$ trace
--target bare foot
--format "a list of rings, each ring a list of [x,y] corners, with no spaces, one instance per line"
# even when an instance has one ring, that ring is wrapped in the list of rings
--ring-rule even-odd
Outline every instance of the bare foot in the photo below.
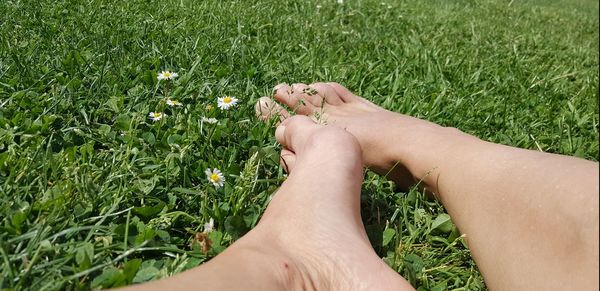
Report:
[[[396,160],[404,166],[406,177],[401,174],[393,179],[405,177],[422,178],[422,186],[436,194],[448,211],[456,225],[466,236],[474,258],[490,288],[503,290],[598,289],[598,238],[598,208],[594,206],[598,199],[598,164],[569,157],[526,150],[485,142],[452,128],[441,127],[431,123],[384,110],[368,102],[335,83],[319,83],[310,85],[299,84],[278,86],[274,98],[295,112],[332,125],[326,128],[344,128],[355,136],[360,144],[366,164],[376,169],[391,169]],[[256,108],[264,119],[277,113],[285,117],[289,115],[284,109],[268,98],[262,98]],[[348,141],[340,140],[330,145],[337,150]],[[322,174],[337,170],[324,168]],[[350,158],[337,155],[336,160]],[[330,154],[337,151],[321,150]]]
[[[420,139],[425,136],[432,135],[442,127],[430,122],[386,110],[356,95],[337,83],[315,83],[310,85],[302,84],[294,84],[290,86],[283,84],[276,86],[274,96],[276,100],[284,104],[297,114],[305,115],[322,124],[332,125],[345,129],[354,135],[360,143],[365,163],[371,169],[399,183],[400,186],[405,188],[415,183],[424,175],[427,170],[411,171],[407,168],[408,159],[403,158],[412,154],[412,139]],[[283,108],[267,97],[262,97],[256,105],[257,114],[263,119],[267,119],[278,114],[282,120],[291,115]]]
[[[262,237],[266,232],[271,236],[276,235],[280,243],[280,251],[287,256],[294,267],[290,269],[308,280],[313,286],[307,285],[305,280],[302,286],[319,290],[386,290],[413,289],[404,279],[386,265],[374,252],[364,229],[360,214],[360,189],[362,182],[362,168],[361,149],[355,137],[339,128],[319,126],[304,116],[296,116],[283,122],[276,130],[276,138],[285,147],[282,156],[290,175],[271,202],[256,230]]]
[[[289,176],[274,196],[257,226],[221,254],[202,266],[169,279],[156,282],[145,287],[176,289],[195,286],[208,290],[237,290],[241,289],[260,290],[413,290],[409,283],[385,264],[372,249],[363,226],[360,214],[360,189],[362,182],[362,162],[359,144],[354,136],[338,128],[318,125],[305,116],[295,116],[284,121],[276,130],[276,138],[285,148],[281,156],[288,166]]]

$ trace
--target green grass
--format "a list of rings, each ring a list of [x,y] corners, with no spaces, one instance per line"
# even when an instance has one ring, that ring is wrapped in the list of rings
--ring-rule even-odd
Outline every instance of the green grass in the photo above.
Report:
[[[316,1],[160,1],[144,0],[122,1],[31,1],[7,0],[0,4],[0,289],[85,289],[116,286],[159,279],[195,266],[214,256],[255,225],[275,188],[283,181],[272,127],[254,119],[252,104],[279,82],[336,81],[386,108],[462,129],[487,141],[598,160],[598,1],[513,1],[397,1],[347,0],[343,6],[327,0],[319,10]],[[363,189],[363,218],[375,249],[389,264],[420,290],[485,289],[484,283],[462,240],[439,204],[413,190],[403,194],[382,179],[367,173]],[[209,218],[214,218],[217,231],[210,233],[214,245],[206,255],[192,240]],[[205,108],[227,93],[242,99],[236,110],[226,111]],[[225,171],[226,187],[216,190],[207,182],[204,170],[210,166]],[[164,69],[176,70],[181,76],[169,86],[157,82],[156,73]],[[166,94],[185,103],[182,108],[170,109],[162,101]],[[169,116],[156,124],[147,119],[149,111],[165,111]],[[202,116],[219,118],[219,125],[199,124]]]

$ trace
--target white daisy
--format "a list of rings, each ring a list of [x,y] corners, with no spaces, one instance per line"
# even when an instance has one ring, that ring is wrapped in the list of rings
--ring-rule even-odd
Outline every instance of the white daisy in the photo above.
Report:
[[[203,232],[207,234],[208,233],[214,230],[214,222],[213,218],[210,218],[209,222],[208,222],[204,224],[204,228]]]
[[[219,97],[217,101],[217,105],[220,109],[225,110],[229,109],[231,107],[236,105],[238,101],[239,100],[235,97],[230,96],[226,96],[224,97]]]
[[[176,72],[172,72],[167,70],[168,71],[163,71],[158,74],[157,79],[160,80],[170,80],[174,79],[178,77],[178,75]]]
[[[211,170],[209,167],[208,169],[206,169],[205,173],[207,176],[208,181],[214,185],[216,187],[221,187],[224,185],[225,179],[221,171],[215,168]]]
[[[176,100],[168,99],[166,100],[166,104],[173,107],[176,106],[181,106],[184,105],[180,102]]]
[[[210,118],[202,117],[201,120],[203,123],[214,124],[215,124],[219,121],[215,118]]]
[[[149,118],[153,121],[158,121],[162,119],[163,117],[167,117],[165,116],[167,115],[160,112],[150,112],[149,114]]]
[[[342,0],[337,0],[338,5],[339,4],[343,4],[345,2]]]

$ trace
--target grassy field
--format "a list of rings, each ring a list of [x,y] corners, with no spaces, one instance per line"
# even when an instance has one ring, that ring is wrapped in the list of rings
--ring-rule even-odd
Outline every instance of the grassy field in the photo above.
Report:
[[[461,129],[493,142],[598,160],[598,2],[593,0],[565,1],[478,1],[472,0],[434,1],[346,0],[342,5],[332,1],[197,1],[5,0],[0,4],[0,288],[42,290],[113,287],[163,278],[198,265],[219,253],[256,224],[270,196],[285,177],[278,164],[279,145],[273,140],[273,127],[255,119],[252,106],[259,96],[269,95],[274,84],[286,82],[336,81],[383,107]],[[392,184],[367,171],[362,195],[363,219],[374,247],[384,260],[420,290],[478,290],[486,287],[463,241],[441,206],[415,190],[399,193]],[[197,234],[211,218],[215,221],[211,247],[198,243]],[[217,189],[207,181],[206,168],[218,168],[225,174],[225,186]],[[215,107],[218,96],[235,95],[241,103],[226,112]],[[157,74],[166,68],[180,74],[174,81],[158,82]],[[156,123],[148,118],[149,112],[163,112],[168,115]],[[183,106],[169,107],[165,98],[180,100]],[[218,118],[218,124],[210,124],[201,118]]]

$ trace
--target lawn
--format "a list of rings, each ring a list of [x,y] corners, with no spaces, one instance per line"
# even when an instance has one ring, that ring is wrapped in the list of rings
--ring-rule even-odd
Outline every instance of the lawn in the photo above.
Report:
[[[285,178],[277,160],[280,147],[273,138],[273,125],[261,123],[254,116],[253,104],[260,96],[270,95],[273,86],[282,82],[336,81],[383,107],[458,128],[486,140],[514,146],[598,160],[598,2],[593,0],[516,1],[484,0],[420,1],[362,0],[330,1],[136,0],[129,1],[93,0],[2,0],[0,8],[0,288],[41,290],[106,288],[159,279],[192,268],[217,255],[257,223],[271,196]],[[392,184],[366,170],[362,194],[362,216],[374,248],[384,260],[420,290],[478,290],[487,288],[464,242],[440,204],[414,189],[402,193]],[[222,170],[225,178],[224,187],[217,188],[207,181],[206,168]],[[216,98],[235,95],[240,102],[230,110],[219,110]],[[208,220],[214,219],[214,230],[208,234],[211,246],[197,240]],[[178,72],[179,78],[159,81],[156,76],[163,70]],[[149,119],[150,111],[167,114],[157,121]],[[168,106],[167,99],[180,101],[182,106]]]

